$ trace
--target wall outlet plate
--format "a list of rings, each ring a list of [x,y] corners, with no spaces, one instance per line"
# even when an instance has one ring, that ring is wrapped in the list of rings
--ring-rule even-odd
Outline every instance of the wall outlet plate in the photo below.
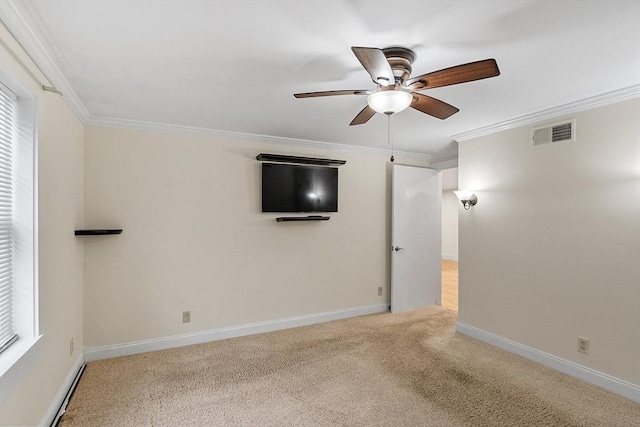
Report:
[[[189,323],[191,318],[191,314],[190,311],[183,311],[182,314],[182,323]]]
[[[578,352],[584,353],[585,354],[589,354],[590,341],[588,338],[582,337],[578,337]]]

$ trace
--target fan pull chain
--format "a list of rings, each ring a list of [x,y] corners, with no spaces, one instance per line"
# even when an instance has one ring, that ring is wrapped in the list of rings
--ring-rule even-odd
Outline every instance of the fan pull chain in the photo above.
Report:
[[[394,149],[392,135],[392,119],[391,121],[392,114],[387,114],[388,120],[388,142],[391,146],[392,154],[390,160],[392,162],[394,162],[395,158],[394,157]]]

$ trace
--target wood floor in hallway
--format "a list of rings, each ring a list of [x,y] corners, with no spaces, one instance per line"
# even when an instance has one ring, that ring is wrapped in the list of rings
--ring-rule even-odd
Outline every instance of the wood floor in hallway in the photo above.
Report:
[[[458,311],[458,262],[446,260],[442,260],[442,297],[441,299],[443,307],[452,310]]]

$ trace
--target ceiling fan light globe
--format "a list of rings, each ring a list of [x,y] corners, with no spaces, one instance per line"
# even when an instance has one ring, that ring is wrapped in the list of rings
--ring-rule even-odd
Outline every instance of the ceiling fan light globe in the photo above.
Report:
[[[368,105],[376,112],[384,114],[392,114],[400,112],[409,107],[413,99],[411,93],[398,90],[387,90],[385,91],[379,91],[372,94],[367,97]]]

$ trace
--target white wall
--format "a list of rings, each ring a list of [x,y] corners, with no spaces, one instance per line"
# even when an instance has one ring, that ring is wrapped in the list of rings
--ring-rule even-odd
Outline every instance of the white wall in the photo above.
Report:
[[[458,261],[458,210],[460,205],[456,195],[452,192],[458,189],[458,167],[447,169],[442,171],[442,185],[443,189],[442,194],[442,259],[456,261]]]
[[[474,190],[479,200],[475,207],[460,213],[460,301],[459,322],[635,384],[640,384],[640,120],[640,101],[636,99],[577,114],[577,141],[530,147],[530,125],[461,143],[459,147],[460,187]],[[577,336],[591,339],[590,355],[577,352]]]
[[[442,259],[454,261],[458,261],[458,211],[460,203],[452,190],[443,190],[442,195]]]
[[[39,353],[31,369],[12,389],[0,407],[0,425],[35,425],[40,422],[69,374],[75,369],[81,357],[83,331],[82,326],[83,247],[81,240],[74,237],[74,229],[82,226],[83,212],[83,136],[84,128],[59,95],[43,92],[4,46],[0,46],[0,65],[23,87],[37,96],[38,116],[39,232],[40,329],[43,334]],[[45,82],[40,74],[4,27],[0,24],[0,37],[20,59],[29,66],[30,70]],[[75,340],[75,351],[70,355],[70,338]]]
[[[108,128],[88,127],[86,131],[85,162],[85,224],[94,227],[123,227],[122,235],[87,240],[85,246],[85,342],[88,349],[302,315],[387,303],[389,296],[389,166],[388,155],[320,150],[294,146],[217,140],[210,137]],[[339,210],[328,222],[278,223],[273,219],[282,214],[261,214],[261,165],[254,157],[261,152],[346,159],[347,163],[339,168]],[[181,324],[181,312],[191,310],[191,323]],[[378,286],[384,287],[384,296],[377,296]]]

